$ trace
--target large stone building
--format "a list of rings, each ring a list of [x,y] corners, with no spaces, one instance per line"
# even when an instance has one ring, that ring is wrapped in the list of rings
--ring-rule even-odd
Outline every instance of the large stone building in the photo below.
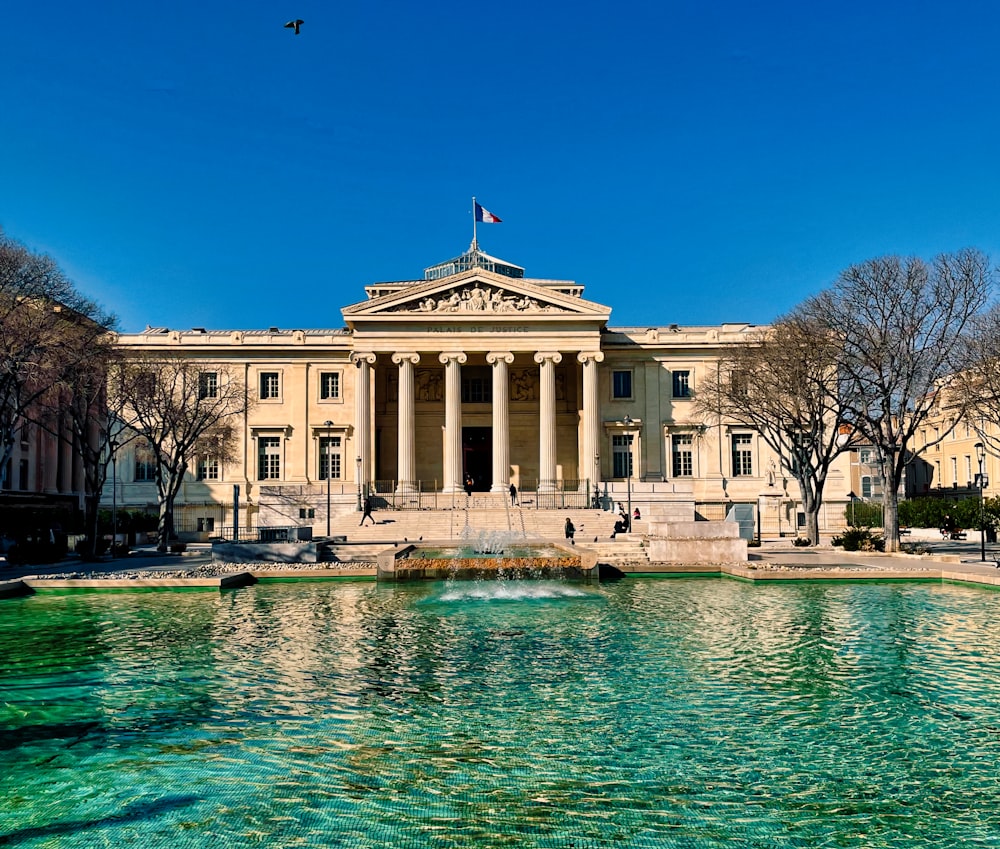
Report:
[[[239,462],[223,464],[205,456],[181,491],[176,522],[180,532],[212,534],[228,523],[235,485],[240,487],[241,525],[313,524],[322,533],[328,516],[356,510],[361,492],[377,492],[387,507],[445,507],[464,504],[467,476],[480,502],[504,498],[512,482],[533,506],[607,506],[627,500],[649,511],[684,505],[706,519],[722,519],[734,504],[754,504],[765,533],[795,533],[800,523],[797,486],[755,433],[745,428],[703,419],[694,411],[694,394],[721,349],[757,329],[749,325],[608,327],[612,308],[584,299],[582,286],[572,281],[528,278],[522,268],[484,254],[475,241],[464,255],[426,270],[424,279],[367,285],[366,299],[342,308],[344,326],[331,329],[183,330],[156,328],[120,337],[120,344],[140,353],[181,355],[203,363],[207,376],[222,368],[245,379],[252,402],[240,426]],[[120,507],[155,506],[151,467],[141,445],[131,444],[118,457],[114,497]],[[841,528],[849,484],[847,461],[831,475],[821,528]]]

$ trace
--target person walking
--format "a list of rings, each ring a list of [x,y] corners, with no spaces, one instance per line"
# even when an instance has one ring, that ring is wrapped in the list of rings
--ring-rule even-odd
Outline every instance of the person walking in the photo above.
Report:
[[[465,489],[467,496],[471,497],[473,490],[474,480],[471,474],[467,474],[465,478]]]
[[[364,506],[364,511],[362,519],[359,526],[363,526],[365,522],[365,519],[371,519],[373,525],[377,524],[372,514],[374,509],[374,500],[371,495],[365,497]]]
[[[565,535],[566,539],[572,543],[574,539],[575,531],[576,530],[571,518],[567,517],[565,524]]]
[[[513,481],[510,485],[509,490],[511,502],[511,506],[515,506],[517,502],[517,489]]]

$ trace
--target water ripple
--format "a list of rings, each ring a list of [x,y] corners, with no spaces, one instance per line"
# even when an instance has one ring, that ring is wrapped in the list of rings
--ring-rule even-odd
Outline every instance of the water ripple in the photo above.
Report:
[[[145,846],[544,847],[920,847],[993,845],[1000,830],[1000,789],[994,775],[1000,756],[1000,634],[989,593],[957,587],[887,584],[756,587],[725,581],[629,581],[594,589],[556,582],[382,586],[367,584],[272,585],[225,593],[42,596],[3,602],[0,633],[7,656],[0,670],[0,844],[42,848],[71,830],[73,847],[140,843]]]

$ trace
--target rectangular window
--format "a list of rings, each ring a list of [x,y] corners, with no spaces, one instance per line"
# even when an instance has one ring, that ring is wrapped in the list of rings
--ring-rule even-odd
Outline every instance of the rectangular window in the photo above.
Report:
[[[199,517],[197,520],[197,532],[213,532],[215,528],[215,517]]]
[[[320,376],[320,400],[334,400],[340,398],[340,372],[323,372]]]
[[[271,480],[280,479],[281,469],[280,453],[281,449],[281,438],[277,436],[263,436],[258,438],[258,480]]]
[[[632,399],[632,370],[616,370],[612,372],[612,397],[615,399]]]
[[[203,372],[199,374],[199,398],[202,399],[218,397],[218,377],[216,372]]]
[[[218,459],[210,457],[204,457],[199,460],[197,471],[197,480],[219,480],[220,474],[220,467]]]
[[[492,378],[472,377],[462,379],[462,403],[490,403],[492,400]]]
[[[691,398],[690,377],[690,371],[686,370],[680,371],[676,370],[672,372],[672,394],[674,398]]]
[[[631,446],[633,435],[629,434],[612,435],[612,459],[613,463],[612,472],[614,478],[626,478],[632,476],[633,462]]]
[[[19,488],[22,492],[28,490],[29,486],[29,463],[28,459],[22,458],[19,463]]]
[[[269,399],[278,399],[280,396],[280,376],[278,372],[262,372],[260,375],[260,391],[259,395],[262,400]]]
[[[752,453],[752,434],[733,434],[731,438],[732,450],[732,477],[743,476],[752,476],[753,472]]]
[[[677,434],[672,437],[672,468],[674,477],[693,477],[693,453],[692,449],[693,439],[691,434]]]
[[[973,479],[972,464],[972,459],[970,455],[965,455],[964,462],[966,477],[966,481],[972,482],[974,478]]]
[[[151,449],[144,446],[138,446],[135,451],[135,473],[134,480],[138,482],[146,482],[155,480],[155,458]]]
[[[311,519],[315,518],[315,508],[299,508],[299,519]]]
[[[318,479],[324,480],[328,478],[338,480],[342,478],[342,454],[341,449],[342,439],[341,435],[331,437],[321,437],[319,441],[319,460]]]
[[[957,457],[951,457],[951,464],[952,480],[953,486],[957,487],[959,482],[958,477],[958,461]]]

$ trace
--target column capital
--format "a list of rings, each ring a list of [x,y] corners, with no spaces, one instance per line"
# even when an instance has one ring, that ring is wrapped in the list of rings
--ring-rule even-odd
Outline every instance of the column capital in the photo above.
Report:
[[[441,352],[439,355],[439,360],[442,364],[446,364],[450,361],[455,361],[459,364],[464,364],[467,360],[467,355],[463,352]]]
[[[554,364],[559,364],[562,360],[562,355],[558,352],[548,352],[538,351],[533,358],[535,363],[540,364],[540,365],[547,360],[549,360]]]
[[[591,360],[597,363],[602,363],[606,355],[601,351],[588,352],[586,351],[582,351],[577,354],[577,359],[582,365]]]
[[[397,352],[392,354],[391,359],[394,364],[401,365],[405,360],[413,365],[417,365],[420,361],[420,354],[413,352]]]
[[[493,365],[499,362],[503,362],[509,365],[513,363],[514,359],[514,353],[507,351],[491,351],[486,353],[486,360],[489,364]]]
[[[357,367],[361,366],[362,362],[373,365],[377,362],[377,355],[372,352],[353,352],[351,355],[351,359]]]

